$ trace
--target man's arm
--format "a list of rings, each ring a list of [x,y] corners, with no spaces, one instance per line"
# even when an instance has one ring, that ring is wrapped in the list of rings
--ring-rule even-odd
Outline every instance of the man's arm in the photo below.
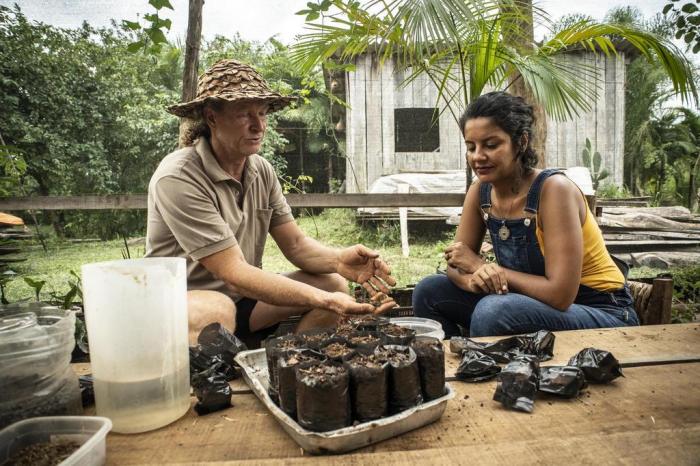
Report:
[[[348,248],[340,249],[330,248],[309,237],[292,221],[273,227],[270,233],[287,259],[301,270],[312,273],[338,273],[345,278],[363,285],[367,291],[374,294],[372,287],[385,293],[389,293],[388,285],[393,287],[396,283],[387,264],[379,258],[379,254],[361,245],[356,245]]]
[[[356,303],[349,295],[342,293],[330,293],[280,275],[264,271],[247,263],[239,247],[233,246],[211,255],[200,260],[203,266],[213,274],[226,283],[237,294],[266,302],[275,305],[293,306],[310,309],[323,309],[332,311],[341,315],[370,313],[374,311],[374,305]]]

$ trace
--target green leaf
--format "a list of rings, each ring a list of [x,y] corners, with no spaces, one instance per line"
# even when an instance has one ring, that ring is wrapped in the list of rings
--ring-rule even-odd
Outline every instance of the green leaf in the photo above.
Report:
[[[164,43],[167,43],[167,39],[162,30],[158,29],[150,29],[146,31],[146,32],[149,37],[154,44],[156,45]]]
[[[137,22],[127,21],[129,20],[123,20],[122,23],[128,29],[136,31],[141,29],[141,25]]]
[[[689,32],[684,36],[684,40],[686,44],[690,44],[695,38],[695,32]]]
[[[693,53],[697,53],[700,52],[700,42],[699,42],[693,47],[692,51]]]
[[[601,166],[602,160],[601,154],[600,153],[596,151],[593,156],[593,164],[594,172],[598,172]]]
[[[133,43],[132,43],[127,46],[127,50],[132,53],[135,53],[145,47],[145,45],[143,41],[138,41]]]
[[[159,10],[163,8],[168,8],[172,10],[174,10],[174,9],[169,0],[149,0],[149,4],[153,6],[157,10]]]
[[[599,181],[604,179],[608,177],[609,176],[609,172],[605,169],[603,169],[599,174],[597,178],[598,180]]]
[[[320,17],[320,15],[318,12],[314,11],[312,11],[306,16],[305,21],[309,22],[314,21]]]
[[[662,14],[666,14],[673,8],[673,4],[668,4],[666,5],[665,5],[662,11]]]
[[[697,12],[698,8],[695,4],[691,3],[687,3],[681,7],[681,11],[685,13],[691,14]]]
[[[695,15],[687,18],[688,22],[693,25],[698,26],[700,26],[700,15]]]
[[[313,10],[305,9],[304,10],[300,10],[295,13],[295,15],[299,15],[304,16],[310,13]]]

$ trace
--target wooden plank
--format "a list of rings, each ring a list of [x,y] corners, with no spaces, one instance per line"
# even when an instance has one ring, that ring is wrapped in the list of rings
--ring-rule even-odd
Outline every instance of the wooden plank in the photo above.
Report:
[[[395,157],[394,110],[395,106],[394,97],[396,91],[394,85],[394,63],[393,59],[386,59],[380,73],[381,79],[381,94],[382,98],[381,103],[382,147],[382,175],[388,175],[395,172]]]
[[[498,465],[567,464],[593,464],[597,465],[618,464],[671,464],[698,464],[694,461],[700,454],[697,441],[700,434],[700,428],[692,427],[679,431],[672,429],[657,429],[650,431],[619,432],[614,434],[601,433],[588,435],[578,435],[567,438],[549,438],[546,443],[535,440],[514,442],[506,440],[498,442],[465,446],[443,446],[439,448],[386,452],[380,451],[339,456],[288,458],[283,459],[212,462],[198,463],[202,465],[245,464],[273,465],[322,464],[342,466],[372,464],[389,465],[459,464]]]
[[[700,241],[696,240],[677,240],[673,241],[645,240],[628,240],[622,241],[612,240],[606,242],[607,250],[611,253],[624,253],[650,251],[692,251],[700,249]]]
[[[369,55],[367,61],[366,70],[366,83],[365,112],[366,118],[364,123],[366,127],[367,191],[372,183],[382,175],[383,170],[382,166],[383,158],[382,154],[383,146],[383,138],[382,131],[383,125],[382,102],[382,91],[380,67],[378,60],[374,55]]]
[[[447,207],[461,206],[464,199],[464,194],[454,193],[419,193],[407,195],[387,194],[337,194],[316,193],[312,194],[291,194],[285,195],[291,207],[319,207],[332,208],[365,207]],[[117,209],[147,209],[147,195],[143,194],[129,195],[81,196],[31,197],[0,198],[0,209],[13,211],[20,210],[94,210]]]
[[[417,430],[346,455],[334,457],[307,457],[266,411],[262,404],[252,395],[234,396],[232,408],[198,418],[192,411],[171,425],[154,431],[136,435],[109,434],[107,440],[107,464],[248,461],[254,462],[298,460],[350,464],[432,464],[442,458],[465,465],[470,457],[480,464],[545,463],[603,464],[628,459],[627,464],[689,464],[697,460],[700,450],[700,393],[696,386],[700,371],[700,363],[626,369],[624,376],[607,385],[590,386],[578,399],[566,400],[543,396],[537,400],[534,412],[529,415],[504,409],[492,399],[496,381],[474,384],[452,382],[457,395],[449,404],[441,420]]]
[[[404,257],[408,257],[410,252],[409,250],[408,235],[407,208],[399,208],[400,230],[402,254]],[[398,186],[398,192],[403,194],[409,193],[410,189],[409,185],[405,183],[399,183]]]

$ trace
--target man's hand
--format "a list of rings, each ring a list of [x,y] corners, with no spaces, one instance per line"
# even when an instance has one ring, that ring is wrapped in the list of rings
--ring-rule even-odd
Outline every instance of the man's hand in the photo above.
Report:
[[[444,256],[446,261],[449,266],[460,269],[468,273],[472,273],[485,263],[482,258],[472,250],[461,242],[456,242],[449,245],[445,250]]]
[[[341,316],[347,316],[361,314],[370,314],[375,312],[375,307],[369,303],[358,303],[348,294],[341,292],[333,292],[335,293],[330,293],[325,303],[325,308],[336,313]]]
[[[358,244],[341,250],[338,257],[337,273],[347,279],[362,285],[365,290],[373,297],[379,291],[388,294],[390,291],[388,286],[393,286],[397,283],[391,275],[390,267],[379,257],[379,253],[371,250],[363,245]]]

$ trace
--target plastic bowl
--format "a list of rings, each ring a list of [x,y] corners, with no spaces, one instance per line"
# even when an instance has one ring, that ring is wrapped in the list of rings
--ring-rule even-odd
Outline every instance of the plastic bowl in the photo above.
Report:
[[[445,334],[440,323],[430,319],[414,317],[401,317],[389,319],[391,323],[404,327],[412,329],[416,331],[416,336],[420,336],[433,337],[442,340],[445,338]]]
[[[105,463],[106,453],[105,437],[112,427],[111,421],[106,417],[78,416],[52,416],[50,417],[40,417],[28,419],[15,423],[0,431],[0,464],[4,464],[10,458],[24,448],[37,443],[50,443],[62,441],[69,441],[77,443],[81,446],[60,464],[63,465],[101,465]]]

